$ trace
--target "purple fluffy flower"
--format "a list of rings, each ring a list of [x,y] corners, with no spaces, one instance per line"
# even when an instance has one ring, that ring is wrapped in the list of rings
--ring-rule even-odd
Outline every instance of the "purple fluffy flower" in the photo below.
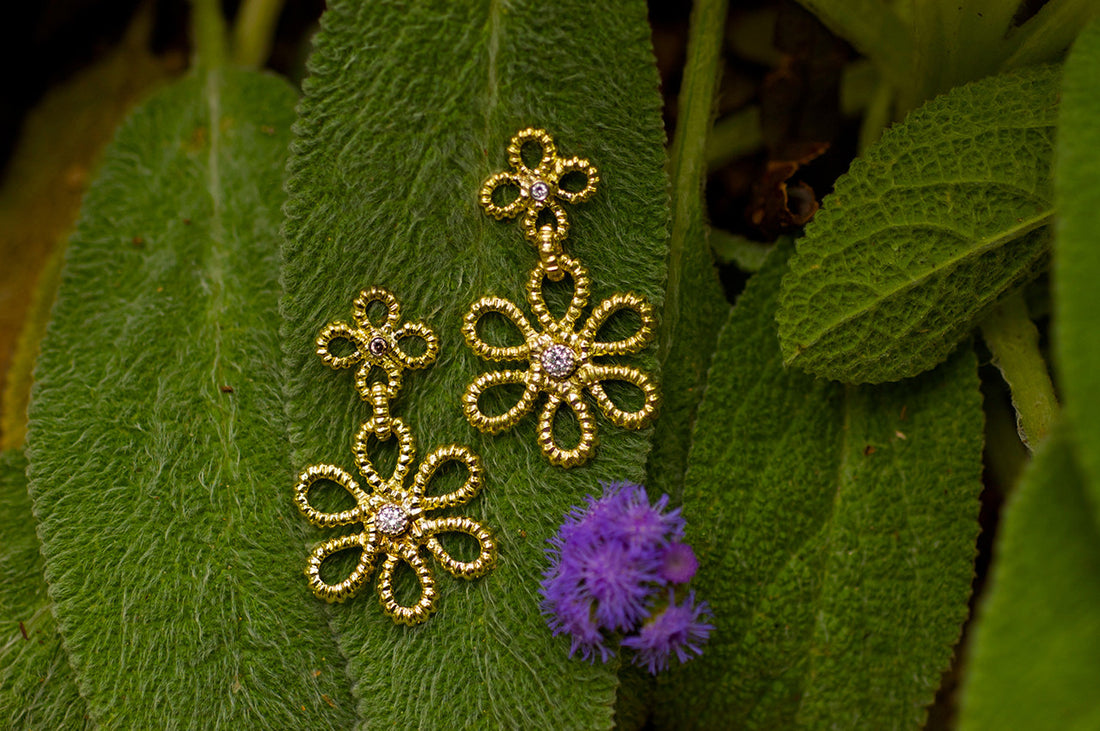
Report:
[[[554,635],[568,635],[572,641],[570,656],[578,654],[585,659],[606,661],[613,651],[608,647],[608,633],[634,634],[643,622],[652,624],[663,620],[648,618],[661,585],[686,582],[694,574],[697,562],[689,546],[681,542],[685,525],[678,509],[668,510],[668,497],[664,494],[654,505],[650,503],[644,487],[630,483],[613,483],[606,486],[603,497],[598,499],[588,496],[585,508],[572,508],[546,551],[552,562],[541,584],[541,608]]]
[[[713,616],[706,602],[694,603],[694,592],[690,592],[682,604],[676,605],[673,589],[669,589],[668,605],[663,612],[657,613],[641,627],[637,634],[624,639],[621,644],[635,651],[633,662],[648,669],[652,675],[667,668],[670,655],[675,654],[681,664],[687,661],[693,655],[700,655],[710,633],[715,628],[705,620]]]

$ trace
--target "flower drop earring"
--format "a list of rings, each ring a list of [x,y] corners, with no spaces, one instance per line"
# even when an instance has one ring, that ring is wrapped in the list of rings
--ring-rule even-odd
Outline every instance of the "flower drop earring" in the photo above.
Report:
[[[569,219],[562,204],[583,202],[594,196],[600,180],[598,171],[587,159],[559,157],[553,138],[544,130],[529,128],[516,133],[507,150],[512,169],[486,179],[478,196],[481,207],[498,221],[522,215],[522,226],[526,239],[538,249],[539,261],[527,277],[526,298],[539,327],[534,327],[515,303],[499,297],[484,297],[473,304],[465,316],[462,331],[467,344],[480,357],[496,361],[527,361],[527,370],[508,369],[483,373],[468,386],[463,398],[463,409],[469,423],[483,432],[495,434],[514,426],[532,409],[541,392],[547,397],[538,419],[537,442],[550,463],[567,468],[582,464],[592,457],[598,442],[595,418],[583,394],[587,392],[610,422],[623,428],[640,429],[653,422],[661,399],[655,379],[634,367],[598,362],[599,357],[638,354],[652,339],[656,325],[652,307],[646,299],[631,292],[615,294],[598,304],[582,324],[580,320],[590,298],[590,272],[576,259],[564,254],[562,244],[569,232]],[[487,313],[500,313],[517,327],[524,343],[508,347],[488,345],[478,331],[480,319]],[[488,389],[509,384],[524,386],[520,400],[503,414],[492,416],[484,414],[478,400]],[[548,309],[543,291],[544,280],[562,281],[567,273],[574,284],[571,302],[563,317],[555,318]],[[641,323],[635,334],[618,341],[600,341],[599,332],[612,316],[623,309],[635,312]],[[638,388],[643,396],[643,405],[633,412],[620,409],[609,397],[602,383],[621,380]],[[561,446],[554,433],[554,419],[564,403],[573,413],[581,433],[575,447]],[[541,157],[533,169],[524,162],[523,150],[528,144],[540,148]],[[585,185],[574,192],[563,187],[563,179],[571,175],[585,178]],[[496,202],[505,187],[519,192],[510,202]]]
[[[481,459],[466,446],[453,444],[435,448],[421,462],[409,486],[406,482],[416,454],[414,437],[404,421],[391,415],[389,402],[399,394],[404,370],[428,367],[437,357],[440,344],[434,332],[423,323],[401,323],[400,306],[393,294],[379,286],[361,292],[353,305],[353,324],[338,321],[324,326],[316,342],[316,351],[325,364],[337,370],[357,366],[355,385],[361,399],[371,405],[373,415],[361,425],[353,444],[354,463],[370,489],[367,493],[349,473],[334,464],[313,464],[300,473],[293,498],[298,509],[314,525],[325,528],[359,524],[362,529],[329,539],[312,549],[305,571],[312,593],[330,602],[341,602],[357,594],[370,579],[376,560],[381,560],[377,590],[384,611],[396,622],[411,625],[426,621],[435,610],[437,595],[433,573],[421,547],[447,571],[458,578],[472,579],[490,572],[496,561],[496,544],[491,534],[480,522],[464,516],[428,517],[431,511],[463,505],[476,495],[484,483]],[[355,499],[355,507],[335,514],[318,510],[309,503],[309,490],[324,480],[339,485]],[[390,477],[381,476],[367,453],[371,437],[384,441],[395,437],[399,446],[396,465]],[[461,487],[442,495],[428,495],[428,487],[439,468],[450,461],[464,465],[467,477]],[[360,550],[360,556],[349,576],[332,585],[321,576],[322,563],[343,550]],[[437,536],[448,532],[465,533],[479,545],[478,557],[471,561],[459,561],[446,552]],[[402,561],[412,569],[420,588],[419,598],[411,607],[398,603],[394,593],[394,574]],[[419,338],[426,344],[422,353],[414,356],[404,350],[405,340]],[[332,346],[339,341],[350,343],[350,353],[336,356]],[[378,323],[371,319],[368,311],[379,304],[386,312]],[[385,379],[373,383],[370,376],[375,368],[381,369]]]

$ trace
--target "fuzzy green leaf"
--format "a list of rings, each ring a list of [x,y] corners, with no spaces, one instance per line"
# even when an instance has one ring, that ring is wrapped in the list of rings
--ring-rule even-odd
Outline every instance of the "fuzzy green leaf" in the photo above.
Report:
[[[784,362],[825,377],[852,383],[893,381],[920,374],[946,359],[991,305],[1043,269],[1048,255],[1048,225],[1052,214],[1050,169],[1058,87],[1058,68],[1035,68],[963,86],[926,104],[884,135],[840,180],[801,240],[784,281],[778,320]]]
[[[26,461],[21,451],[10,450],[0,453],[0,725],[7,729],[66,729],[87,727],[86,705],[80,697],[52,615],[43,574],[43,561],[39,550],[25,474]]]
[[[700,564],[696,588],[714,609],[716,629],[702,657],[685,665],[663,688],[664,700],[657,705],[668,728],[917,728],[922,723],[967,613],[980,489],[982,417],[975,358],[965,346],[937,370],[902,384],[856,388],[817,380],[782,366],[773,321],[779,284],[790,247],[776,249],[742,295],[721,335],[693,439],[683,509]]]
[[[968,730],[1007,728],[1022,731],[1046,729],[1094,729],[1100,727],[1100,705],[1095,686],[1100,673],[1100,622],[1096,621],[1100,598],[1100,537],[1085,494],[1084,477],[1075,461],[1066,431],[1056,429],[1049,440],[1043,444],[1004,511],[989,591],[978,616],[961,704],[960,729]]]
[[[600,169],[600,189],[588,203],[567,206],[571,226],[565,249],[591,270],[593,305],[614,292],[635,291],[661,310],[668,218],[660,98],[643,2],[619,2],[596,13],[582,0],[534,4],[428,2],[403,5],[344,1],[331,3],[315,42],[292,160],[284,261],[283,341],[295,466],[331,462],[352,469],[351,441],[370,411],[355,393],[352,372],[327,369],[313,351],[317,334],[326,323],[346,319],[360,289],[384,286],[399,298],[403,320],[426,322],[441,338],[440,356],[428,370],[408,372],[392,412],[410,425],[422,455],[439,444],[467,443],[485,462],[486,486],[461,512],[482,521],[496,534],[500,560],[492,574],[472,582],[456,579],[435,567],[439,611],[425,623],[408,629],[383,615],[372,586],[304,631],[334,637],[347,654],[362,723],[369,727],[478,728],[514,727],[609,728],[617,684],[613,667],[568,659],[568,640],[552,637],[539,611],[538,582],[546,564],[543,549],[567,510],[607,479],[642,479],[650,435],[618,428],[598,416],[600,446],[593,461],[569,471],[549,464],[536,446],[534,413],[498,436],[481,435],[466,423],[459,403],[465,387],[480,373],[502,367],[473,356],[460,335],[461,318],[473,302],[486,294],[507,297],[526,310],[522,289],[538,257],[516,221],[495,222],[478,207],[478,190],[488,175],[507,168],[506,147],[514,133],[531,125],[551,132],[562,155],[585,157]],[[652,349],[623,361],[655,371]],[[308,550],[304,545],[286,570],[303,568]],[[316,530],[315,541],[333,532]]]
[[[1053,262],[1053,294],[1056,316],[1055,342],[1067,416],[1072,421],[1078,445],[1078,455],[1087,478],[1086,485],[1094,506],[1100,516],[1100,394],[1100,338],[1097,334],[1096,314],[1100,309],[1100,248],[1097,244],[1100,220],[1100,119],[1100,22],[1095,20],[1082,33],[1067,59],[1064,73],[1055,167],[1055,194],[1059,212]]]
[[[297,728],[347,727],[355,717],[341,652],[326,634],[311,631],[325,616],[302,590],[296,566],[306,541],[287,491],[291,475],[278,371],[278,245],[282,176],[296,97],[288,85],[271,77],[225,70],[190,77],[157,95],[127,120],[107,153],[99,177],[87,195],[80,224],[70,244],[57,301],[38,365],[28,431],[29,473],[51,598],[75,677],[93,722],[111,728],[203,726]]]

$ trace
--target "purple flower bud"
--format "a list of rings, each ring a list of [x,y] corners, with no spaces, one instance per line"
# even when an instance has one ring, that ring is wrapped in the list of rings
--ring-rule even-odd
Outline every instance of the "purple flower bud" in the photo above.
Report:
[[[666,548],[661,558],[659,573],[661,579],[669,583],[684,584],[691,580],[694,576],[698,568],[698,562],[691,547],[684,543],[674,543]]]

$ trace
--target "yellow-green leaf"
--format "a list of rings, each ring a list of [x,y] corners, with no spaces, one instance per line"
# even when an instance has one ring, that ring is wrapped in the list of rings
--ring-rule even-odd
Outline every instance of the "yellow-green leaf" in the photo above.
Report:
[[[297,563],[306,540],[289,497],[291,475],[279,376],[278,251],[283,170],[296,96],[288,85],[272,77],[226,70],[194,75],[166,89],[136,111],[121,128],[90,191],[69,248],[57,300],[37,368],[28,432],[29,475],[50,597],[77,684],[94,723],[109,728],[217,727],[334,728],[351,726],[355,712],[340,650],[327,634],[312,631],[324,615],[303,589]]]
[[[1006,728],[1022,731],[1049,729],[1094,729],[1100,727],[1100,701],[1095,690],[1100,671],[1100,537],[1085,492],[1084,476],[1075,460],[1067,431],[1056,429],[1036,455],[1023,480],[1005,507],[989,589],[978,615],[961,699],[960,726],[964,731]]]
[[[1098,516],[1100,512],[1100,336],[1097,319],[1100,305],[1100,112],[1100,21],[1093,21],[1079,37],[1066,62],[1059,119],[1055,173],[1055,192],[1058,208],[1053,267],[1053,295],[1055,310],[1055,340],[1058,370],[1064,395],[1066,414],[1073,424],[1081,466],[1084,472],[1086,488]]]

